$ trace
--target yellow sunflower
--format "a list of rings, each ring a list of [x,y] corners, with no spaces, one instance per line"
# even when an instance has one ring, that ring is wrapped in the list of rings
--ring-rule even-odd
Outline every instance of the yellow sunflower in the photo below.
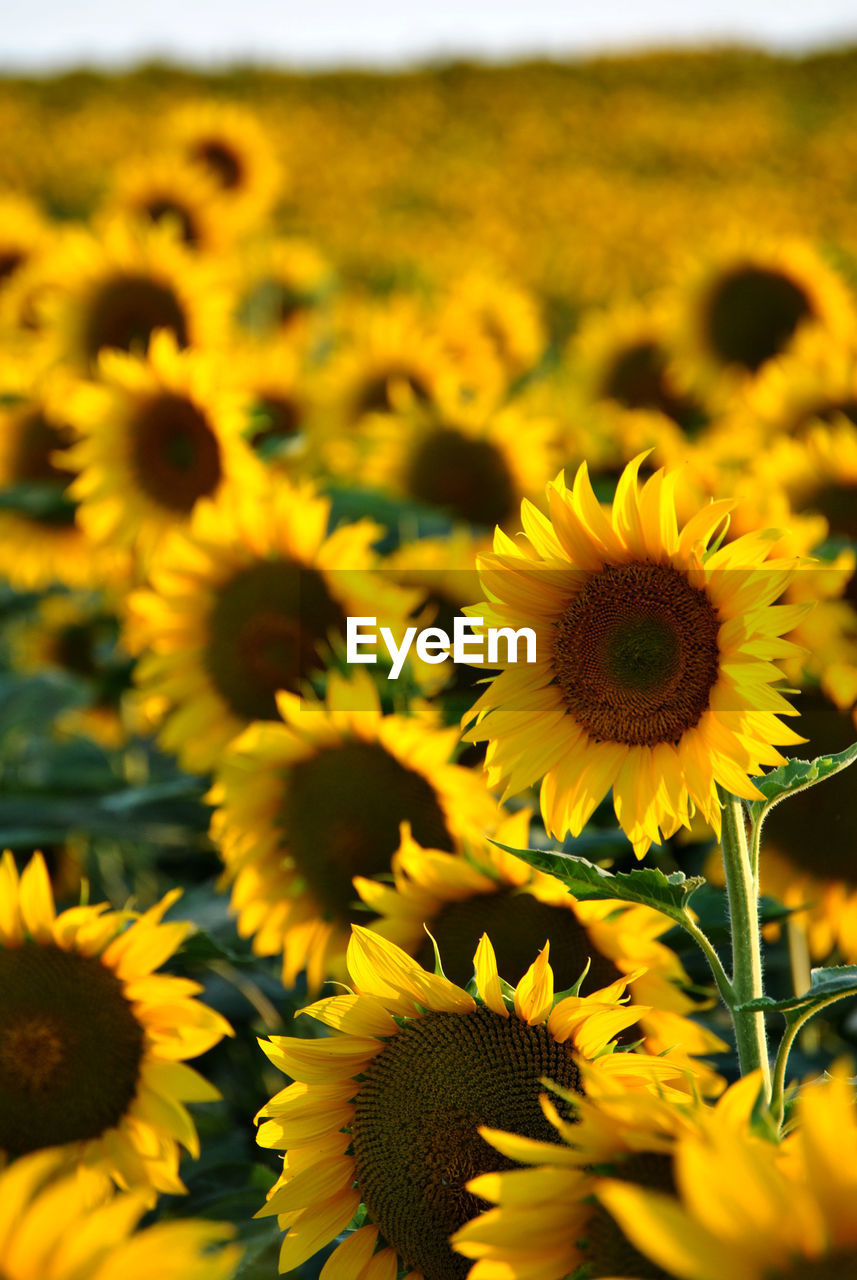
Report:
[[[854,305],[843,282],[810,245],[799,240],[731,244],[704,261],[680,284],[671,310],[670,339],[676,354],[676,371],[681,380],[716,406],[725,407],[738,391],[747,387],[771,359],[785,354],[804,331],[813,327],[824,329],[830,337],[842,336],[854,327]]]
[[[308,486],[297,487],[273,474],[257,485],[225,491],[219,501],[199,503],[188,531],[175,533],[151,568],[150,588],[130,595],[123,643],[139,658],[134,675],[145,709],[155,723],[162,723],[160,741],[192,772],[206,772],[219,761],[223,748],[253,720],[277,720],[276,691],[297,692],[313,674],[323,669],[334,645],[343,644],[347,616],[375,616],[399,635],[414,598],[372,572],[377,561],[371,549],[380,529],[367,519],[327,533],[331,503]]]
[[[113,349],[143,355],[155,331],[169,329],[178,347],[214,345],[224,337],[232,301],[210,259],[204,264],[172,236],[169,226],[142,226],[120,218],[109,221],[98,237],[81,232],[63,240],[61,262],[52,264],[52,274],[59,281],[44,302],[46,327],[58,344],[61,356],[69,363],[91,373],[102,351]]]
[[[326,704],[316,705],[284,692],[277,697],[282,723],[252,725],[238,740],[218,770],[209,799],[218,806],[212,820],[212,834],[224,860],[240,934],[251,937],[258,954],[283,954],[283,982],[290,987],[305,966],[310,987],[316,991],[344,955],[356,897],[352,877],[387,872],[405,821],[430,848],[452,849],[461,839],[475,839],[498,823],[497,807],[481,780],[466,768],[449,763],[457,741],[456,729],[440,729],[430,711],[413,705],[411,716],[382,715],[375,686],[364,674],[348,680],[330,676]]]
[[[537,365],[547,345],[547,334],[536,298],[526,290],[506,280],[484,273],[470,272],[452,285],[438,305],[437,325],[444,345],[463,374],[465,381],[478,387],[495,386],[499,389],[530,371]]]
[[[162,1280],[231,1280],[243,1253],[240,1247],[230,1244],[212,1251],[234,1234],[230,1225],[192,1220],[157,1224],[134,1232],[146,1209],[146,1197],[134,1192],[119,1194],[92,1203],[86,1187],[75,1175],[62,1172],[53,1153],[41,1153],[22,1158],[0,1173],[0,1272],[6,1280],[148,1280],[155,1274]]]
[[[195,1156],[200,1153],[197,1132],[183,1103],[217,1100],[219,1092],[183,1061],[206,1051],[232,1031],[227,1021],[194,998],[202,989],[194,982],[153,972],[175,952],[192,927],[185,922],[162,924],[162,916],[180,894],[175,890],[144,914],[110,910],[107,904],[72,908],[57,915],[44,861],[37,853],[20,877],[11,853],[6,852],[0,868],[0,1160],[51,1147],[96,1186],[110,1178],[123,1188],[134,1186],[153,1192],[183,1192],[178,1173],[179,1143]]]
[[[116,217],[128,218],[143,225],[161,224],[188,248],[203,251],[216,251],[229,244],[234,233],[228,201],[223,200],[219,185],[196,166],[177,164],[173,158],[160,156],[144,161],[137,159],[116,171],[104,212],[108,222]]]
[[[2,297],[18,273],[36,258],[50,242],[50,231],[47,222],[34,203],[25,196],[17,193],[4,193],[0,198],[0,315],[4,315]]]
[[[246,400],[244,438],[258,456],[270,465],[291,475],[305,474],[317,454],[318,432],[317,397],[312,379],[302,367],[294,347],[285,336],[256,340],[235,341],[231,348],[228,376],[230,383],[242,392]]]
[[[857,1128],[853,1088],[841,1069],[828,1082],[813,1081],[801,1091],[798,1104],[799,1126],[780,1148],[762,1142],[748,1143],[746,1135],[729,1125],[708,1129],[703,1136],[688,1135],[677,1144],[675,1172],[679,1201],[624,1182],[607,1182],[598,1192],[599,1199],[639,1251],[661,1269],[656,1274],[683,1280],[836,1280],[857,1274],[857,1224],[853,1210],[857,1189]]]
[[[496,846],[480,842],[455,853],[423,848],[407,831],[392,861],[393,885],[357,876],[353,883],[362,900],[380,917],[369,926],[428,966],[432,964],[434,938],[443,957],[445,974],[462,986],[470,979],[471,955],[483,931],[491,936],[501,971],[510,982],[520,979],[535,948],[549,940],[553,970],[560,989],[572,988],[590,961],[583,988],[602,987],[624,977],[633,1003],[648,1006],[634,1032],[650,1054],[673,1050],[672,1060],[694,1068],[697,1088],[716,1093],[723,1086],[718,1076],[691,1057],[729,1048],[721,1039],[689,1018],[696,1006],[682,988],[690,983],[675,952],[657,940],[671,927],[668,919],[654,910],[613,901],[579,901],[554,878],[538,872]],[[531,813],[523,810],[500,823],[493,838],[503,844],[526,847]]]
[[[285,1150],[284,1171],[261,1214],[276,1215],[286,1233],[280,1257],[282,1272],[297,1267],[346,1230],[362,1201],[369,1219],[341,1243],[324,1268],[325,1280],[363,1280],[396,1275],[399,1264],[412,1280],[463,1280],[470,1264],[451,1250],[448,1237],[479,1211],[480,1202],[464,1185],[476,1175],[510,1167],[510,1162],[488,1146],[477,1130],[484,1124],[536,1140],[557,1141],[538,1103],[544,1077],[573,1092],[580,1088],[580,1061],[592,1062],[592,1078],[618,1080],[639,1093],[670,1090],[678,1070],[667,1058],[615,1051],[614,1036],[637,1020],[640,1010],[623,1002],[623,981],[588,996],[555,1000],[547,946],[505,998],[491,943],[484,935],[475,954],[475,995],[424,969],[393,945],[355,925],[348,952],[348,968],[354,993],[322,1000],[305,1011],[337,1034],[317,1040],[277,1037],[261,1043],[271,1062],[295,1081],[264,1106],[258,1140],[264,1146]]]
[[[831,425],[839,415],[857,424],[857,347],[852,339],[836,341],[823,331],[807,330],[796,339],[788,355],[767,364],[749,390],[744,411],[762,424],[768,437],[779,434],[802,437],[808,428],[821,422]]]
[[[145,358],[117,351],[104,352],[98,362],[99,381],[80,385],[68,410],[80,439],[65,455],[69,468],[78,473],[68,493],[79,502],[78,521],[95,544],[133,548],[144,567],[168,531],[187,525],[199,500],[216,497],[231,485],[251,486],[259,479],[260,467],[243,437],[247,419],[248,393],[228,385],[215,353],[179,350],[171,332],[162,330],[155,334]]]
[[[480,1131],[489,1144],[516,1164],[534,1167],[483,1174],[468,1185],[471,1192],[497,1207],[471,1220],[453,1238],[453,1247],[474,1262],[469,1280],[498,1280],[502,1277],[532,1280],[562,1280],[584,1267],[583,1275],[658,1280],[665,1275],[636,1250],[614,1221],[594,1198],[605,1176],[674,1195],[673,1155],[682,1136],[703,1134],[710,1125],[730,1125],[750,1144],[749,1119],[759,1088],[758,1074],[733,1085],[713,1108],[687,1096],[681,1101],[627,1089],[610,1080],[597,1080],[589,1063],[579,1063],[583,1096],[560,1095],[572,1105],[571,1122],[561,1114],[555,1098],[542,1095],[542,1110],[555,1130],[552,1142],[537,1141],[487,1128]]]
[[[830,426],[819,423],[808,428],[800,439],[782,437],[760,457],[756,470],[759,480],[771,487],[779,486],[798,513],[822,515],[826,521],[828,536],[857,545],[857,426],[843,413],[835,415]]]
[[[235,261],[239,276],[234,287],[239,300],[237,312],[239,321],[250,331],[272,337],[285,336],[293,343],[304,343],[313,331],[313,323],[331,293],[334,281],[332,269],[316,246],[308,241],[292,238],[271,238],[266,236],[247,247]]]
[[[465,740],[490,740],[486,758],[490,784],[512,794],[543,778],[540,806],[549,835],[578,834],[611,786],[617,818],[641,858],[649,847],[689,823],[695,807],[719,833],[718,783],[735,795],[754,798],[759,794],[748,776],[784,759],[772,744],[802,741],[776,718],[796,713],[773,685],[782,675],[771,659],[791,656],[795,647],[780,638],[805,612],[804,606],[770,606],[783,592],[792,564],[768,558],[769,541],[763,533],[742,538],[712,553],[705,548],[733,504],[724,500],[702,509],[679,532],[673,496],[679,473],[656,472],[641,488],[637,483],[640,456],[622,472],[611,513],[599,506],[583,463],[570,490],[561,476],[548,486],[549,518],[527,501],[522,505],[523,538],[515,543],[498,529],[494,555],[479,558],[480,575],[489,600],[468,610],[492,626],[532,627],[536,635],[536,663],[506,666],[475,705],[476,721]]]
[[[269,139],[257,116],[245,108],[229,102],[191,102],[170,114],[164,133],[164,146],[180,157],[183,162],[195,167],[217,186],[235,222],[246,228],[261,221],[279,196],[282,183],[281,168]]]

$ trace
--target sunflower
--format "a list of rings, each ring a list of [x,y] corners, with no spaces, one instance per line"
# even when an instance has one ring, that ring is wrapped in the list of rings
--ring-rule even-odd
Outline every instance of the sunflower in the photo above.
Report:
[[[81,438],[67,453],[68,466],[79,473],[68,491],[80,504],[77,519],[95,544],[132,548],[145,566],[168,531],[187,525],[199,500],[216,497],[229,485],[253,485],[261,471],[244,439],[248,395],[228,386],[214,353],[179,350],[172,334],[163,329],[154,335],[146,358],[117,351],[104,352],[98,363],[99,382],[80,386],[68,409]]]
[[[218,501],[200,503],[188,530],[176,532],[150,569],[151,588],[131,594],[123,642],[132,653],[141,655],[134,674],[144,708],[155,722],[162,722],[160,741],[192,772],[206,772],[219,761],[223,748],[253,720],[278,720],[276,691],[297,692],[313,674],[323,669],[334,645],[343,644],[347,616],[375,616],[401,634],[403,619],[416,600],[371,571],[377,562],[371,548],[380,530],[366,519],[327,534],[331,504],[307,485],[298,487],[273,474],[254,486],[226,491]]]
[[[53,1152],[25,1156],[0,1173],[0,1272],[6,1280],[117,1280],[148,1280],[155,1274],[162,1280],[231,1280],[243,1252],[232,1243],[211,1251],[229,1238],[233,1230],[226,1224],[189,1220],[154,1225],[134,1232],[146,1208],[146,1197],[132,1192],[114,1195],[92,1204],[85,1185],[73,1174],[63,1173]]]
[[[331,267],[318,249],[311,242],[294,238],[266,238],[251,244],[235,261],[241,276],[234,285],[239,300],[237,314],[240,322],[251,332],[271,336],[285,336],[292,342],[305,341],[309,333],[313,333],[313,323],[333,289],[334,278]]]
[[[364,674],[347,681],[331,675],[325,705],[315,705],[292,694],[277,695],[282,723],[250,726],[218,769],[210,800],[218,806],[212,820],[212,834],[224,860],[240,935],[251,936],[258,954],[283,954],[283,982],[290,987],[306,965],[310,987],[316,990],[344,955],[355,898],[352,876],[387,872],[399,841],[400,823],[407,822],[426,846],[448,849],[497,825],[497,806],[478,777],[463,767],[448,763],[458,740],[454,729],[439,729],[430,711],[412,704],[410,717],[381,714],[376,688]]]
[[[478,561],[488,601],[469,610],[494,626],[531,627],[537,635],[535,664],[506,667],[475,704],[476,722],[465,740],[490,740],[486,760],[490,783],[513,795],[542,777],[541,809],[549,835],[578,834],[612,785],[616,815],[640,858],[653,843],[688,825],[695,806],[718,833],[721,826],[717,784],[748,799],[760,794],[747,776],[784,759],[772,744],[802,741],[776,718],[796,712],[772,685],[782,675],[771,660],[792,655],[795,647],[780,638],[806,612],[804,606],[769,606],[784,590],[792,564],[769,559],[765,534],[746,536],[712,553],[705,548],[733,504],[725,500],[702,509],[679,532],[673,497],[678,474],[658,471],[640,488],[637,483],[640,456],[623,470],[610,515],[597,503],[584,462],[570,491],[561,476],[547,487],[550,520],[527,501],[521,506],[526,535],[516,543],[498,529],[494,554]]]
[[[115,173],[104,213],[108,221],[116,217],[129,219],[142,225],[161,224],[188,248],[203,251],[215,251],[229,244],[233,231],[228,202],[223,200],[220,186],[196,166],[177,164],[170,158],[162,156],[146,161],[135,160]]]
[[[803,332],[816,326],[832,337],[843,336],[853,327],[853,304],[841,279],[808,244],[799,241],[731,245],[706,261],[680,286],[673,304],[670,326],[671,345],[676,352],[676,371],[684,383],[722,409],[740,389],[746,388],[771,359],[784,355]]]
[[[688,1135],[678,1143],[674,1160],[679,1202],[647,1189],[618,1181],[605,1183],[598,1192],[599,1199],[639,1251],[662,1269],[657,1274],[689,1280],[825,1280],[857,1274],[857,1232],[853,1210],[857,1186],[857,1125],[852,1084],[840,1068],[829,1081],[814,1081],[802,1090],[798,1103],[799,1125],[781,1148],[762,1142],[748,1143],[745,1135],[730,1125],[707,1129],[703,1136]]]
[[[622,1002],[624,985],[621,981],[586,998],[573,995],[556,1002],[547,946],[505,999],[491,943],[484,935],[475,955],[475,995],[422,967],[393,945],[355,925],[348,951],[348,969],[355,993],[322,1000],[304,1012],[335,1031],[334,1037],[310,1040],[276,1036],[261,1045],[272,1062],[295,1081],[261,1109],[260,1145],[286,1150],[284,1170],[262,1213],[277,1216],[286,1233],[279,1261],[282,1272],[298,1267],[346,1229],[363,1202],[368,1220],[342,1242],[326,1266],[326,1276],[358,1280],[395,1275],[398,1263],[413,1280],[460,1280],[470,1265],[450,1250],[448,1237],[479,1211],[480,1203],[464,1186],[473,1176],[510,1167],[510,1162],[491,1149],[477,1131],[482,1123],[546,1143],[557,1139],[538,1102],[545,1076],[570,1092],[580,1089],[580,1060],[592,1061],[594,1079],[618,1079],[640,1094],[669,1088],[678,1071],[668,1059],[615,1051],[614,1036],[638,1019],[639,1010]]]
[[[392,861],[393,885],[355,876],[354,885],[364,903],[379,915],[371,929],[397,944],[424,965],[432,963],[434,938],[443,957],[445,974],[462,986],[469,980],[471,955],[483,931],[491,936],[501,972],[512,982],[520,979],[536,946],[550,941],[553,971],[560,989],[572,988],[590,962],[583,988],[606,986],[623,977],[635,1004],[648,1006],[635,1031],[649,1053],[658,1054],[673,1049],[673,1059],[695,1069],[695,1086],[716,1093],[723,1086],[718,1076],[688,1056],[722,1051],[729,1046],[689,1018],[696,1005],[681,988],[690,982],[674,952],[658,940],[670,927],[668,919],[656,911],[615,901],[579,901],[554,878],[535,871],[523,861],[484,841],[452,854],[420,846],[407,831]],[[499,824],[493,840],[521,848],[527,844],[530,813],[524,809]]]
[[[98,1185],[110,1178],[121,1187],[137,1186],[152,1192],[183,1192],[178,1173],[179,1144],[198,1156],[199,1143],[194,1124],[183,1103],[217,1100],[219,1093],[183,1060],[205,1052],[232,1030],[226,1020],[194,998],[202,989],[193,981],[154,973],[176,950],[192,927],[185,923],[162,923],[162,916],[180,894],[175,890],[144,914],[110,910],[107,904],[73,908],[57,915],[44,860],[35,854],[20,877],[9,851],[0,864],[0,1160],[48,1148],[58,1148],[64,1162]]]
[[[156,330],[169,329],[178,347],[214,345],[224,337],[232,301],[210,259],[204,265],[173,236],[169,226],[144,226],[119,218],[109,221],[98,237],[81,232],[64,240],[61,261],[53,265],[53,275],[60,281],[43,304],[47,329],[57,340],[61,356],[70,364],[91,373],[102,351],[114,349],[142,355]]]
[[[464,374],[465,381],[474,383],[476,387],[495,386],[499,390],[511,381],[528,373],[539,363],[547,344],[547,335],[536,298],[523,288],[489,274],[471,272],[454,283],[438,307],[437,324],[445,347]]]
[[[673,1154],[682,1136],[704,1133],[709,1126],[726,1124],[738,1130],[749,1143],[749,1116],[759,1088],[758,1076],[749,1076],[728,1090],[714,1108],[687,1097],[680,1101],[639,1091],[631,1092],[610,1080],[594,1080],[591,1065],[580,1062],[582,1097],[566,1093],[542,1096],[542,1109],[555,1131],[552,1142],[535,1141],[485,1127],[481,1132],[487,1142],[510,1160],[528,1168],[482,1174],[469,1185],[470,1192],[497,1207],[471,1220],[453,1237],[453,1248],[476,1261],[468,1275],[473,1280],[526,1276],[528,1280],[562,1280],[584,1268],[583,1275],[632,1277],[636,1280],[659,1280],[664,1274],[637,1251],[594,1197],[605,1176],[674,1195]],[[572,1105],[571,1123],[557,1108],[559,1095]]]
[[[282,179],[281,170],[268,137],[255,114],[235,104],[195,101],[170,114],[164,133],[165,147],[178,155],[183,163],[193,166],[218,188],[234,222],[246,229],[259,223],[268,212],[280,193]]]
[[[361,474],[374,486],[389,489],[409,499],[436,508],[460,524],[478,528],[509,524],[515,519],[522,497],[539,491],[556,464],[552,449],[555,426],[549,418],[530,416],[513,404],[494,411],[484,398],[464,405],[442,395],[435,406],[398,415],[375,415],[366,429],[367,452]]]
[[[294,347],[287,338],[281,336],[259,340],[235,342],[232,347],[228,377],[231,383],[244,394],[247,404],[244,438],[258,456],[271,465],[292,474],[304,472],[317,453],[318,423],[316,397],[312,381],[303,370]]]
[[[20,271],[35,260],[50,242],[50,231],[47,223],[35,204],[25,196],[19,194],[5,193],[0,197],[0,314],[2,314],[2,296]]]
[[[756,469],[759,480],[770,487],[779,486],[799,514],[809,513],[823,516],[827,523],[828,536],[857,546],[857,426],[844,414],[838,414],[830,425],[819,423],[807,429],[800,439],[782,438],[760,458]]]
[[[853,340],[833,341],[828,333],[809,329],[796,338],[788,355],[767,364],[748,392],[744,412],[761,423],[768,438],[780,434],[802,437],[808,429],[821,423],[831,426],[840,415],[857,425],[857,348]]]

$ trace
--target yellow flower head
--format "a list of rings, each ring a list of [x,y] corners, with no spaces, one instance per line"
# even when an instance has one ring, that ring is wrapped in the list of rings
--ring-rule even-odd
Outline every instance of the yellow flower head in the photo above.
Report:
[[[642,487],[637,484],[641,456],[624,468],[610,512],[598,504],[583,463],[570,490],[561,476],[547,487],[549,517],[527,501],[522,505],[523,537],[514,542],[498,529],[492,556],[480,557],[479,566],[488,601],[469,610],[491,626],[531,627],[536,635],[536,663],[506,666],[474,706],[477,722],[465,738],[490,740],[486,760],[490,783],[512,794],[542,778],[541,809],[548,832],[561,838],[569,831],[577,835],[611,786],[616,813],[638,856],[688,822],[696,808],[719,833],[718,783],[734,794],[752,799],[759,794],[748,776],[784,759],[772,744],[802,741],[776,717],[796,713],[773,685],[782,675],[772,660],[793,655],[796,647],[780,638],[806,611],[804,606],[771,606],[784,590],[793,563],[768,558],[770,541],[764,533],[743,537],[711,553],[705,549],[733,505],[727,501],[712,503],[678,529],[674,494],[680,473],[657,471]]]
[[[8,851],[0,862],[0,1160],[50,1148],[97,1186],[111,1179],[120,1186],[175,1193],[185,1190],[178,1176],[179,1143],[195,1156],[200,1152],[197,1132],[183,1103],[217,1100],[219,1092],[183,1061],[208,1050],[231,1030],[227,1021],[194,998],[201,990],[197,983],[154,972],[175,952],[192,926],[179,922],[162,924],[162,916],[180,894],[175,890],[144,914],[110,910],[107,904],[75,907],[57,914],[44,860],[37,853],[20,876]]]
[[[262,1213],[277,1215],[286,1233],[280,1259],[281,1271],[298,1267],[346,1228],[363,1201],[369,1220],[343,1241],[326,1265],[325,1280],[362,1280],[395,1274],[397,1264],[409,1269],[410,1280],[463,1280],[469,1266],[449,1248],[449,1236],[479,1211],[479,1201],[466,1191],[466,1183],[478,1174],[511,1167],[509,1161],[490,1148],[477,1130],[484,1124],[549,1144],[558,1137],[540,1108],[541,1079],[548,1078],[572,1093],[581,1089],[581,1062],[590,1061],[593,1081],[608,1078],[643,1094],[661,1089],[670,1097],[678,1069],[668,1058],[614,1051],[614,1036],[637,1020],[640,1010],[623,1002],[623,980],[585,998],[571,995],[556,1002],[547,945],[514,989],[502,984],[491,944],[485,935],[476,950],[474,996],[442,976],[428,972],[392,944],[355,925],[347,963],[355,993],[325,999],[304,1011],[334,1030],[335,1036],[317,1040],[277,1037],[261,1044],[271,1061],[295,1081],[261,1109],[260,1144],[285,1150],[284,1170]]]
[[[25,1156],[0,1173],[0,1272],[6,1280],[150,1280],[154,1274],[161,1280],[230,1280],[241,1258],[242,1249],[234,1244],[211,1251],[230,1237],[232,1229],[226,1224],[189,1220],[162,1223],[134,1232],[147,1207],[146,1197],[138,1192],[103,1196],[94,1204],[86,1186],[76,1175],[63,1172],[53,1152]]]

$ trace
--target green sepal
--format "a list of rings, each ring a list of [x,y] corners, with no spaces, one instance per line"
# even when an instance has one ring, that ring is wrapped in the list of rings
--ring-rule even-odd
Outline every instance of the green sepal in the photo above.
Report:
[[[788,795],[805,790],[835,775],[857,761],[857,743],[840,753],[821,756],[810,761],[794,758],[753,782],[765,798],[748,802],[748,807],[753,824],[759,824],[773,806]]]

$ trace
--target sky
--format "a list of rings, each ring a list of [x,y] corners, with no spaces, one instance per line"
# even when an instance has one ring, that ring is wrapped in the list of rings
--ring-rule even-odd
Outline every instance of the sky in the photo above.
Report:
[[[431,60],[465,57],[500,60],[529,55],[567,56],[648,47],[743,43],[790,53],[857,42],[857,6],[853,0],[670,0],[460,0],[306,0],[147,0],[126,6],[111,0],[32,0],[16,6],[13,18],[11,0],[2,0],[6,10],[0,54],[0,68],[45,71],[82,65],[125,66],[156,58],[212,67],[242,62],[309,68],[356,66],[397,68]]]

